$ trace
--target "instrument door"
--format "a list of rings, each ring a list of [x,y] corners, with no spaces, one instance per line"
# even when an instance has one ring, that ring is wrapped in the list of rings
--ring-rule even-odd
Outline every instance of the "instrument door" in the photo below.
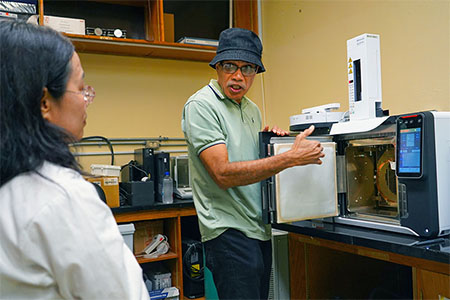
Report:
[[[321,142],[325,156],[322,160],[322,165],[314,165],[298,166],[286,169],[265,181],[262,185],[263,201],[263,220],[267,223],[285,223],[303,220],[337,216],[338,212],[336,162],[336,143],[329,141]],[[284,138],[272,138],[266,147],[268,155],[277,155],[289,150],[293,144],[294,137],[288,137]]]

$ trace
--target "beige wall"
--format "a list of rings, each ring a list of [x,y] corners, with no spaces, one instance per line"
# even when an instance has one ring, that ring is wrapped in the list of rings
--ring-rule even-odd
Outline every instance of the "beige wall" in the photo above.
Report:
[[[262,76],[258,75],[249,95],[260,107],[266,124],[289,128],[289,115],[297,114],[304,108],[339,101],[342,112],[348,109],[346,40],[362,33],[380,33],[381,47],[383,107],[393,114],[430,109],[450,110],[450,1],[404,1],[400,0],[372,1],[312,1],[262,0],[262,24],[264,49],[263,60],[268,71]],[[86,74],[86,82],[94,86],[97,93],[95,101],[88,109],[89,119],[84,135],[100,135],[108,137],[183,137],[180,125],[181,110],[188,97],[216,75],[206,62],[195,62],[107,55],[80,54]],[[87,167],[91,162],[108,163],[109,157],[96,157],[84,163]],[[132,158],[120,156],[117,164],[123,164]],[[118,147],[118,151],[129,150]]]
[[[80,57],[86,74],[85,82],[94,86],[96,91],[96,97],[93,104],[88,109],[88,124],[85,130],[85,135],[102,135],[108,137],[153,137],[158,136],[183,137],[180,125],[181,112],[184,104],[189,96],[204,85],[215,75],[215,71],[205,63],[194,62],[107,55],[85,54],[81,53]]]
[[[180,126],[182,108],[189,96],[208,83],[210,79],[216,77],[216,72],[208,66],[208,62],[196,62],[121,56],[79,53],[85,73],[85,83],[95,87],[96,97],[93,103],[88,108],[88,118],[84,136],[100,135],[109,138],[169,137],[174,138],[182,138],[183,134]],[[110,164],[110,156],[93,156],[79,158],[83,166],[88,171],[91,163]],[[109,152],[106,147],[86,147],[78,149],[79,152]],[[126,164],[133,157],[129,155],[118,155],[116,159],[116,165]],[[248,95],[254,96],[258,105],[262,108],[261,97],[261,87]],[[142,146],[115,146],[115,151],[129,151]]]
[[[100,135],[109,138],[167,137],[174,138],[183,138],[181,127],[181,114],[183,106],[189,96],[208,83],[211,78],[216,78],[216,73],[214,69],[210,68],[207,62],[198,62],[106,55],[80,53],[80,57],[85,73],[85,82],[96,89],[96,97],[94,101],[88,108],[88,118],[84,136]],[[84,169],[88,171],[91,164],[110,164],[110,156],[90,156],[78,158]],[[255,87],[248,95],[255,98],[258,107],[263,107],[261,100],[261,86]],[[79,152],[109,152],[107,147],[84,147],[77,150]],[[115,165],[122,165],[134,158],[130,155],[117,155]],[[143,146],[115,146],[114,150],[120,152],[142,147]],[[179,149],[183,148],[166,148],[162,150]]]
[[[266,113],[268,123],[289,127],[289,115],[299,114],[303,108],[335,102],[341,103],[341,110],[345,112],[348,108],[347,75],[347,60],[346,40],[363,33],[375,33],[380,35],[383,108],[390,110],[391,115],[414,111],[433,109],[442,110],[450,110],[450,1],[405,1],[399,0],[369,1],[365,0],[357,1],[290,1],[262,0],[262,11],[264,51],[264,61],[268,70],[264,76]]]

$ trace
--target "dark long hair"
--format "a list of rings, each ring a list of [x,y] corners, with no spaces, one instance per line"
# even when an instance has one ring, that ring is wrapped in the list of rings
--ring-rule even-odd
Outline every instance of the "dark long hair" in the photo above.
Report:
[[[0,70],[1,74],[0,97],[0,187],[14,177],[22,173],[36,170],[46,161],[80,171],[79,165],[70,151],[68,145],[73,139],[67,131],[43,119],[40,104],[45,86],[54,99],[61,99],[66,90],[67,83],[72,70],[71,59],[74,53],[74,48],[70,41],[59,33],[49,28],[16,21],[0,21]]]

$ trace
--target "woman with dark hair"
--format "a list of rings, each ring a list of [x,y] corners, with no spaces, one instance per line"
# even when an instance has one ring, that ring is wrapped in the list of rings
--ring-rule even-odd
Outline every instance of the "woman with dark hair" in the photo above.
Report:
[[[68,143],[81,139],[86,121],[86,108],[95,96],[94,89],[84,84],[84,73],[78,56],[69,40],[51,29],[15,21],[0,21],[0,63],[1,67],[0,106],[0,298],[26,298],[41,299],[46,298],[127,299],[148,299],[149,295],[142,279],[142,271],[130,249],[125,244],[110,210],[99,198],[93,186],[81,177],[79,166],[69,149]]]

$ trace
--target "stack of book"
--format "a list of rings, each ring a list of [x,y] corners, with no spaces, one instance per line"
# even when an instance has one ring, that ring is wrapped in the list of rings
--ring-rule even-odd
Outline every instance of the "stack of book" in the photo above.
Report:
[[[197,45],[210,46],[217,47],[218,45],[218,40],[208,39],[204,38],[186,37],[182,37],[182,38],[178,40],[178,43],[190,44]]]

